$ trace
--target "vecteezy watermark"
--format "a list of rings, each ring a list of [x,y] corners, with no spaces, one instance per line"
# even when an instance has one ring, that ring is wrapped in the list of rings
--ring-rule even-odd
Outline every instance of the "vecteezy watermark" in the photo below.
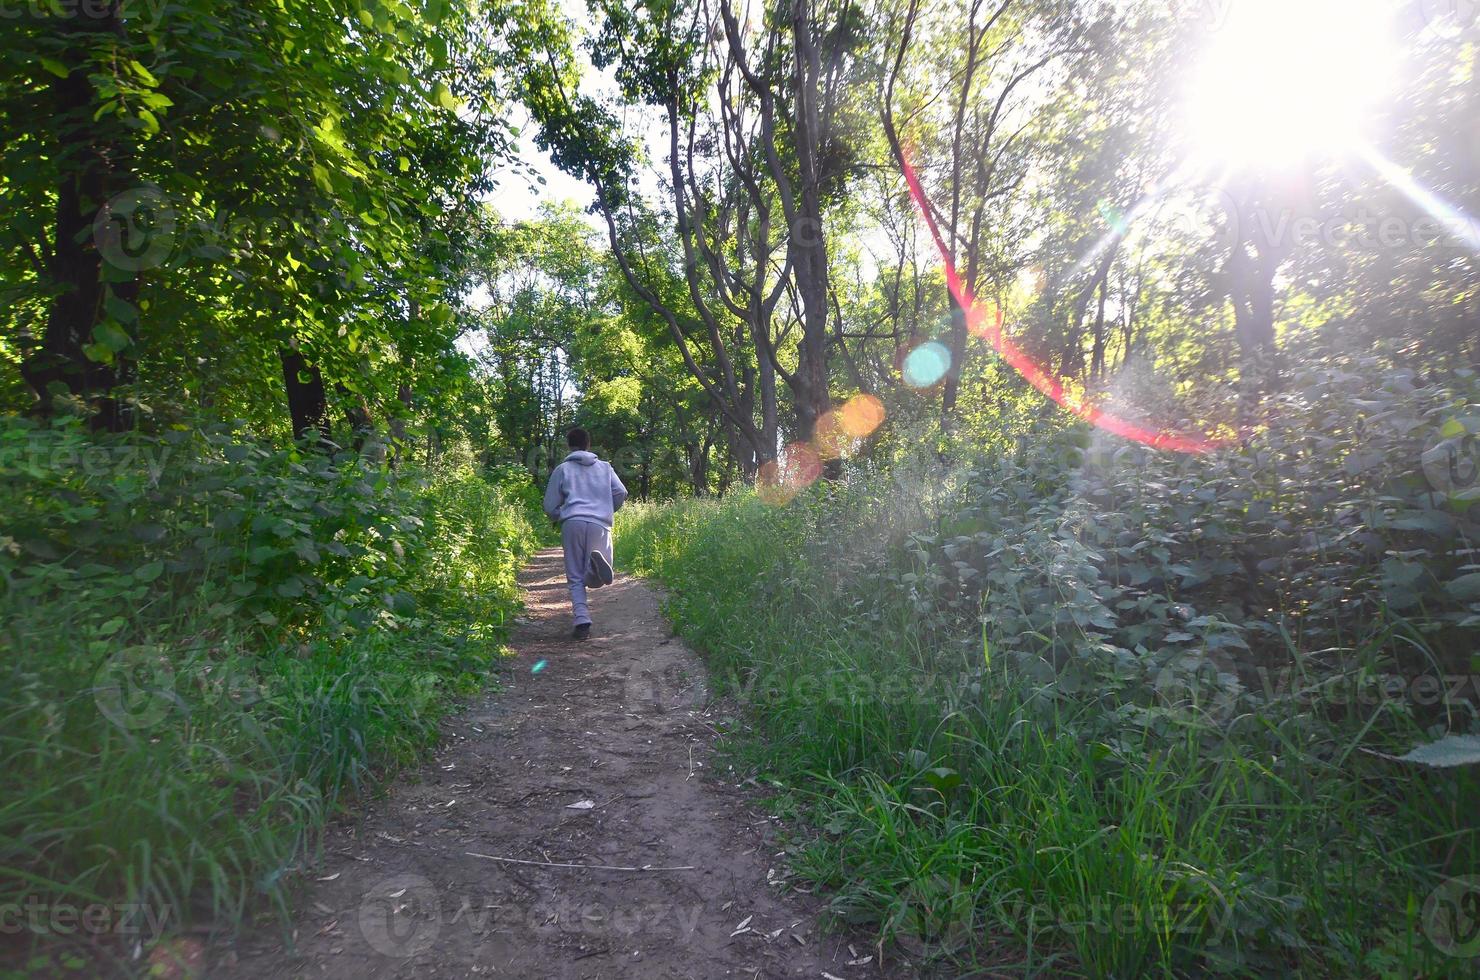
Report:
[[[1020,894],[975,898],[961,882],[938,875],[913,882],[903,895],[893,919],[895,941],[905,950],[926,959],[958,952],[972,941],[976,921],[1012,926],[1024,933],[1107,934],[1161,936],[1172,934],[1197,937],[1204,942],[1216,944],[1228,931],[1233,911],[1222,902],[1177,905],[1163,902],[1130,902],[1097,895],[1080,902],[1048,902],[1028,900]]]
[[[170,0],[74,0],[6,0],[0,7],[0,21],[26,18],[59,20],[72,19],[95,22],[106,21],[116,15],[126,26],[151,30],[158,27],[170,6]]]
[[[675,940],[690,937],[697,931],[702,905],[671,902],[613,903],[540,898],[514,901],[505,896],[475,896],[441,891],[427,877],[410,872],[396,874],[375,882],[365,894],[355,914],[359,931],[369,946],[384,957],[411,958],[432,948],[447,929],[466,928],[476,937],[525,931],[545,936],[562,935],[590,938]]]
[[[1360,204],[1335,212],[1317,212],[1292,206],[1277,206],[1239,200],[1231,190],[1221,189],[1194,200],[1174,200],[1148,216],[1150,224],[1195,240],[1210,238],[1226,248],[1253,241],[1286,253],[1310,246],[1333,250],[1373,252],[1439,249],[1468,253],[1471,242],[1480,238],[1480,220],[1456,217],[1447,221],[1424,213],[1411,214],[1382,211]]]
[[[42,430],[35,430],[20,438],[11,438],[0,444],[0,476],[43,476],[50,473],[68,472],[85,477],[111,479],[137,474],[147,477],[156,486],[174,450],[168,444],[114,445],[59,439]]]
[[[1228,22],[1231,10],[1238,0],[1170,0],[1171,11],[1178,20],[1202,25],[1213,31],[1221,30]]]
[[[162,647],[151,645],[136,645],[123,648],[105,661],[95,674],[93,689],[95,702],[100,712],[117,727],[127,732],[150,728],[160,723],[169,713],[178,696],[174,693],[175,673],[167,651]]]
[[[247,708],[262,701],[266,692],[254,675],[236,663],[214,663],[201,657],[177,665],[174,659],[178,654],[158,644],[125,646],[109,657],[96,671],[92,687],[95,705],[107,720],[124,731],[137,732],[158,726],[175,710],[186,705],[180,692],[189,691],[195,705],[214,704]]]
[[[100,208],[94,221],[94,241],[100,255],[111,266],[128,272],[140,272],[162,266],[175,250],[179,224],[178,211],[157,186],[145,185],[112,197]]]
[[[415,956],[431,948],[440,936],[442,926],[441,897],[437,888],[426,877],[405,872],[376,882],[367,892],[358,907],[357,922],[361,934],[372,949],[385,956],[407,958]]]
[[[1211,32],[1220,30],[1227,25],[1232,9],[1243,0],[1164,0],[1158,6],[1177,23]],[[1059,20],[1083,14],[1084,0],[1039,0],[1035,7],[1046,19]]]
[[[47,897],[32,894],[23,899],[0,903],[0,935],[17,935],[23,933],[45,936],[126,936],[151,941],[162,937],[170,916],[170,907],[133,902],[79,904],[54,901]]]
[[[614,447],[595,447],[599,454],[611,464],[624,481],[635,485],[643,472],[656,473],[666,470],[678,473],[689,473],[692,462],[684,446],[655,447],[628,444]],[[496,466],[522,466],[538,479],[546,476],[562,461],[567,451],[563,444],[552,451],[549,446],[531,445],[521,453],[512,447],[501,447],[490,454],[489,461]]]
[[[1472,958],[1480,956],[1480,876],[1465,876],[1448,879],[1432,891],[1426,900],[1422,912],[1422,924],[1425,935],[1444,955],[1459,958]]]
[[[944,711],[966,699],[982,697],[983,688],[980,677],[971,673],[953,674],[900,673],[880,678],[868,674],[844,670],[827,670],[796,675],[766,674],[756,671],[741,673],[733,669],[717,675],[716,692],[743,706],[761,708],[788,703],[807,703],[835,708],[868,704],[945,706]],[[674,666],[656,671],[635,663],[623,679],[623,698],[629,709],[677,710],[702,705],[708,693],[702,682]]]
[[[932,959],[959,951],[969,943],[973,934],[972,923],[975,910],[971,895],[958,883],[937,875],[913,882],[902,896],[903,902],[895,918],[895,939],[901,948],[919,958]]]
[[[696,673],[683,670],[680,664],[648,665],[639,662],[631,662],[624,676],[622,691],[622,704],[630,711],[647,711],[661,713],[702,707],[707,697],[706,685]]]
[[[1395,674],[1371,673],[1334,675],[1307,682],[1288,666],[1274,675],[1265,666],[1257,669],[1263,696],[1269,701],[1286,700],[1309,706],[1318,702],[1322,704],[1373,707],[1383,704],[1409,704],[1426,707],[1480,703],[1480,674],[1421,674],[1410,676]]]
[[[1454,493],[1475,487],[1480,478],[1480,446],[1475,435],[1468,432],[1461,432],[1464,426],[1456,422],[1457,428],[1452,435],[1442,438],[1421,455],[1421,464],[1425,477],[1433,490],[1443,493]]]
[[[290,245],[297,256],[311,255],[322,243],[343,241],[347,224],[338,210],[312,214],[301,212],[264,215],[236,215],[223,210],[209,212],[173,198],[156,185],[145,184],[115,195],[100,207],[93,224],[93,241],[103,259],[115,268],[136,273],[160,268],[169,262],[216,261],[264,248]],[[282,138],[268,130],[269,138]]]

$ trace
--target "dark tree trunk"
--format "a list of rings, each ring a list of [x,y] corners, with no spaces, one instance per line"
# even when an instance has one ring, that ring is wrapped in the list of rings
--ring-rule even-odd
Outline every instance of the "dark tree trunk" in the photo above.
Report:
[[[950,296],[951,327],[948,337],[950,362],[943,380],[941,400],[941,430],[948,435],[952,430],[953,419],[959,396],[961,376],[965,358],[967,339],[966,314],[955,297]]]
[[[1091,379],[1097,383],[1103,380],[1105,367],[1106,337],[1105,333],[1108,284],[1108,276],[1100,281],[1098,304],[1093,336],[1092,357],[1090,371]]]
[[[800,181],[800,195],[789,244],[794,258],[796,285],[802,301],[802,333],[798,349],[797,384],[793,385],[800,441],[811,441],[818,419],[830,408],[829,329],[830,316],[828,255],[822,216],[822,126],[818,103],[818,84],[821,70],[819,53],[812,37],[812,25],[808,0],[796,0],[792,24],[795,58],[796,101],[794,135]]]
[[[137,300],[137,278],[113,272],[111,284],[105,282],[94,229],[123,168],[123,151],[105,136],[106,123],[95,122],[95,91],[88,75],[92,49],[100,35],[124,36],[119,0],[103,5],[97,3],[69,5],[70,12],[55,18],[67,43],[65,61],[72,70],[51,85],[58,130],[57,158],[62,174],[57,190],[54,232],[48,274],[58,289],[38,348],[26,353],[20,373],[38,398],[38,411],[50,415],[55,387],[92,403],[94,426],[119,431],[130,424],[127,409],[111,392],[130,375],[117,351],[111,364],[96,363],[85,353],[104,314],[108,291],[131,306]]]
[[[1288,216],[1295,213],[1297,198],[1288,192],[1270,194],[1256,184],[1240,190],[1237,197],[1237,237],[1224,270],[1228,293],[1234,307],[1236,335],[1240,346],[1241,363],[1242,413],[1246,424],[1252,419],[1254,408],[1265,393],[1279,387],[1280,369],[1275,330],[1275,277],[1290,252],[1290,242],[1286,240],[1287,219],[1276,220],[1271,216]]]
[[[708,495],[709,454],[714,441],[714,432],[711,427],[705,434],[702,441],[690,458],[690,481],[696,497],[703,497]]]
[[[280,354],[291,422],[295,440],[318,439],[328,444],[331,434],[326,392],[321,374],[317,366],[309,364],[300,351],[282,347]]]

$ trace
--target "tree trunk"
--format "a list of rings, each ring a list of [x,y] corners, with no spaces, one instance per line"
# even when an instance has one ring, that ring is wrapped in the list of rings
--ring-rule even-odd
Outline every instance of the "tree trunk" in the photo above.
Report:
[[[317,367],[308,363],[299,350],[286,347],[279,349],[294,440],[316,439],[327,445],[331,436],[331,432],[326,393],[321,373]]]
[[[107,293],[132,306],[138,297],[137,276],[112,275],[113,283],[105,283],[95,230],[101,212],[115,187],[124,153],[104,135],[105,124],[94,120],[96,94],[89,76],[93,47],[99,35],[110,34],[125,38],[119,0],[102,5],[95,3],[68,5],[71,12],[56,17],[60,33],[69,41],[65,60],[71,71],[51,84],[60,144],[55,155],[63,173],[57,191],[53,245],[47,272],[59,291],[50,308],[39,349],[28,352],[20,372],[37,397],[39,412],[50,415],[55,387],[91,403],[95,411],[93,426],[119,431],[130,424],[126,407],[110,393],[130,376],[118,350],[107,365],[88,358],[86,350],[104,316]]]
[[[1106,339],[1105,331],[1108,284],[1108,276],[1100,281],[1097,312],[1093,335],[1092,357],[1090,371],[1090,377],[1093,382],[1098,383],[1103,380],[1105,365]]]
[[[817,105],[820,59],[811,35],[809,0],[796,0],[792,25],[795,48],[796,113],[794,133],[800,179],[800,195],[791,233],[797,287],[802,299],[803,332],[799,344],[795,396],[799,440],[810,441],[819,418],[831,407],[829,390],[828,327],[830,318],[828,261],[821,205],[821,127]]]
[[[1236,335],[1240,346],[1243,413],[1246,422],[1251,420],[1253,408],[1264,394],[1278,386],[1279,369],[1274,320],[1275,296],[1274,278],[1290,251],[1289,242],[1284,240],[1285,222],[1269,222],[1267,215],[1293,213],[1294,202],[1278,195],[1272,197],[1254,185],[1244,189],[1237,199],[1239,238],[1234,244],[1225,267],[1228,293],[1234,307]]]

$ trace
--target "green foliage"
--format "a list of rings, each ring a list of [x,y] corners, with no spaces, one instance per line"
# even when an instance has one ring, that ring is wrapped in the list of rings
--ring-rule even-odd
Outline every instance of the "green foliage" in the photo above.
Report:
[[[482,335],[477,357],[486,371],[487,405],[511,461],[524,464],[538,481],[566,454],[565,432],[572,423],[590,430],[596,450],[611,462],[639,498],[712,492],[711,457],[723,464],[721,426],[698,383],[688,375],[664,328],[631,290],[574,208],[545,205],[536,220],[486,227],[473,269],[491,301],[472,318]]]
[[[1449,735],[1434,742],[1421,746],[1398,758],[1401,761],[1412,762],[1435,768],[1446,768],[1456,766],[1480,764],[1480,736],[1470,735]]]
[[[4,681],[0,685],[0,754],[7,776],[0,816],[0,900],[140,902],[168,915],[172,931],[194,922],[232,921],[268,902],[284,909],[296,874],[310,860],[323,821],[350,796],[369,792],[388,767],[412,762],[437,739],[437,721],[454,701],[483,685],[516,600],[514,571],[533,543],[527,477],[507,474],[496,484],[449,455],[437,470],[391,472],[360,460],[275,449],[224,423],[178,430],[163,438],[88,436],[72,423],[45,427],[11,419],[0,425],[0,512]],[[95,955],[123,954],[104,945]]]
[[[379,418],[455,399],[455,317],[466,232],[497,167],[515,154],[515,133],[507,123],[506,69],[541,36],[555,13],[539,1],[487,5],[381,2],[211,4],[194,0],[122,3],[119,25],[76,44],[75,3],[15,10],[0,46],[0,202],[11,219],[0,232],[0,286],[7,300],[0,318],[0,406],[28,408],[32,399],[16,371],[52,328],[47,316],[68,282],[57,282],[56,197],[88,154],[63,151],[74,143],[107,148],[110,170],[99,177],[103,200],[85,200],[83,217],[110,293],[87,357],[128,363],[120,395],[166,423],[200,412],[247,419],[260,432],[284,432],[278,350],[293,345],[322,371],[336,407],[367,403]],[[85,78],[79,111],[59,112],[56,93],[66,77]]]
[[[1480,861],[1474,813],[1480,794],[1473,767],[1426,771],[1384,759],[1445,732],[1475,731],[1475,691],[1453,692],[1450,678],[1473,678],[1468,500],[1425,482],[1424,452],[1457,432],[1475,398],[1394,375],[1375,385],[1357,371],[1308,374],[1290,383],[1270,427],[1242,447],[1198,458],[1152,454],[1040,423],[1022,430],[1019,452],[973,454],[947,467],[930,458],[856,470],[777,509],[752,496],[622,512],[618,560],[662,579],[675,623],[706,652],[719,691],[746,709],[733,746],[776,790],[775,804],[813,827],[791,850],[798,872],[833,889],[833,911],[895,940],[902,955],[1007,964],[1029,975],[1458,975],[1464,970],[1426,939],[1416,912],[1439,883]],[[1445,678],[1439,699],[1418,698],[1417,676]],[[1422,576],[1394,576],[1394,560],[1421,567]]]

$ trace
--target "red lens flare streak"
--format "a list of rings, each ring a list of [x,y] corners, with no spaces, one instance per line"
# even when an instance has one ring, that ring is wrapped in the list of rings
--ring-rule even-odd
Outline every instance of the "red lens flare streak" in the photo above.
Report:
[[[986,340],[1008,364],[1035,388],[1075,416],[1101,429],[1154,448],[1187,453],[1205,453],[1225,443],[1199,434],[1152,429],[1089,405],[1081,404],[1067,396],[1062,385],[1004,334],[1001,314],[994,306],[978,303],[956,270],[915,171],[907,156],[902,156],[900,162],[914,204],[925,220],[941,257],[949,291],[965,314],[968,332]]]

